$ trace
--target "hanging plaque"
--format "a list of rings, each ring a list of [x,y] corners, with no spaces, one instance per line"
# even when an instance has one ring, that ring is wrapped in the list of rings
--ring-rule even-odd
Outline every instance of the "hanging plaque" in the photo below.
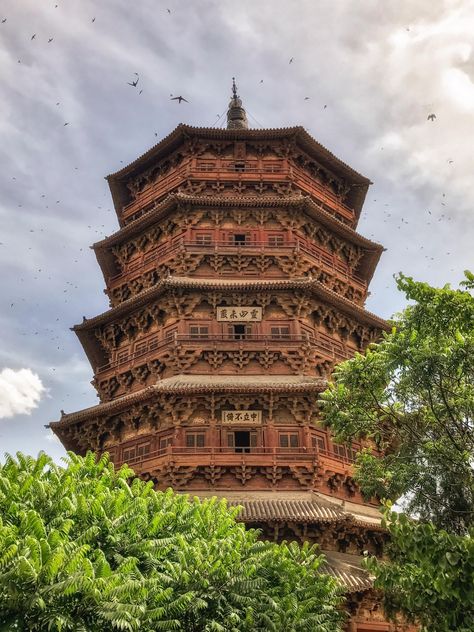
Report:
[[[217,307],[217,320],[221,322],[258,322],[262,320],[262,307],[242,306],[240,307],[234,306]]]
[[[225,424],[248,425],[261,425],[262,421],[262,410],[222,410],[222,423]]]

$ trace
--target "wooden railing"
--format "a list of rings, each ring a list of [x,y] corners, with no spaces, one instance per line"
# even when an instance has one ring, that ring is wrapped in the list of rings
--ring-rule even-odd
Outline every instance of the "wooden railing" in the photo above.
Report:
[[[330,359],[343,360],[350,358],[353,354],[344,344],[334,340],[323,334],[318,334],[311,336],[303,334],[183,334],[174,333],[171,337],[159,338],[155,333],[140,340],[137,344],[141,345],[140,350],[121,355],[119,358],[96,368],[95,376],[127,363],[131,368],[142,363],[149,357],[155,358],[165,349],[174,345],[181,344],[191,347],[206,348],[218,346],[222,348],[231,345],[232,349],[236,347],[250,347],[255,350],[296,346],[308,342],[317,349],[323,351]]]
[[[215,446],[209,447],[193,448],[174,446],[169,446],[165,448],[151,451],[145,454],[126,459],[114,459],[115,465],[119,466],[125,463],[133,467],[139,465],[141,466],[150,461],[156,462],[185,461],[199,462],[204,465],[208,463],[219,464],[228,464],[241,463],[261,465],[276,463],[281,464],[299,462],[310,462],[317,463],[321,458],[332,461],[335,467],[348,466],[352,465],[354,461],[351,457],[341,455],[332,450],[324,450],[317,448],[308,448],[254,447],[242,448]]]
[[[354,211],[342,202],[340,198],[327,187],[320,183],[303,169],[284,161],[278,165],[275,160],[267,165],[258,161],[253,162],[245,161],[243,168],[236,168],[234,161],[215,161],[216,166],[212,169],[205,167],[193,160],[189,160],[176,169],[158,178],[155,182],[139,192],[135,200],[124,206],[120,218],[126,223],[131,220],[148,205],[150,205],[175,190],[187,180],[222,182],[259,182],[272,184],[281,182],[285,184],[293,183],[306,192],[318,199],[328,207],[329,212],[337,215],[343,222],[351,224],[354,220]]]
[[[188,241],[181,238],[176,238],[140,256],[127,265],[126,270],[108,279],[108,284],[111,289],[141,274],[158,262],[164,262],[182,249],[191,254],[233,254],[240,253],[248,255],[257,254],[278,255],[290,255],[300,252],[317,262],[329,273],[334,273],[353,283],[361,289],[365,291],[367,287],[366,281],[353,272],[351,268],[342,262],[339,258],[320,247],[300,240],[280,245],[272,245],[267,242],[251,241],[236,243],[225,241],[200,242],[196,241]]]

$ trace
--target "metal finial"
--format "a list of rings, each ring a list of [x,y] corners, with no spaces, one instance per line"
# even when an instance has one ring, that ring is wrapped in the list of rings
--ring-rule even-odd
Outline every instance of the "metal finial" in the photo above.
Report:
[[[235,81],[235,77],[233,77],[232,91],[233,93],[229,105],[227,116],[227,129],[248,129],[248,123],[245,110],[242,105],[242,101],[237,93],[237,87]]]

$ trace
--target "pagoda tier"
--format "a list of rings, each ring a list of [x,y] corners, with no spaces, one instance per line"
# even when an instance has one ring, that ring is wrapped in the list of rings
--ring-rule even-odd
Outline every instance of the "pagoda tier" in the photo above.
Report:
[[[355,555],[367,550],[379,555],[386,537],[376,513],[376,501],[365,501],[352,476],[356,448],[339,445],[319,421],[318,396],[325,388],[336,363],[361,352],[387,328],[386,322],[364,309],[367,290],[383,248],[354,231],[370,182],[317,143],[300,127],[277,130],[249,130],[240,99],[234,94],[229,111],[229,129],[223,130],[178,126],[170,135],[130,165],[108,178],[121,230],[92,246],[105,279],[110,309],[73,327],[92,365],[99,402],[96,406],[64,415],[50,426],[67,448],[83,454],[88,450],[108,452],[116,466],[127,462],[142,479],[153,481],[157,489],[172,488],[202,496],[218,494],[243,507],[240,519],[261,529],[265,538],[318,541],[327,552],[330,571],[346,583],[352,616],[350,631],[399,630],[382,620],[377,598]]]

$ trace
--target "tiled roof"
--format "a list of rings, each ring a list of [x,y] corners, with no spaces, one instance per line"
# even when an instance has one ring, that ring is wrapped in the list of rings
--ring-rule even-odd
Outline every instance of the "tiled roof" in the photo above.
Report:
[[[318,204],[308,195],[297,197],[288,197],[284,198],[271,196],[244,197],[240,196],[217,196],[208,197],[187,195],[183,193],[171,193],[151,210],[146,214],[139,217],[111,235],[93,244],[93,248],[97,250],[124,241],[127,237],[135,234],[158,221],[160,217],[180,202],[207,207],[231,207],[235,206],[242,207],[295,207],[308,208],[314,211],[338,232],[350,240],[363,246],[379,251],[383,250],[383,246],[365,237],[339,220],[329,212],[325,210],[322,204]]]
[[[179,140],[190,134],[194,134],[203,138],[219,140],[259,140],[276,139],[290,137],[297,139],[331,168],[344,173],[348,177],[360,184],[370,185],[370,181],[341,160],[316,140],[301,126],[281,128],[234,130],[190,126],[185,124],[179,124],[173,131],[143,154],[129,164],[118,171],[107,176],[107,180],[117,180],[127,176],[143,165],[146,165],[149,161],[167,151]]]
[[[228,499],[228,506],[241,506],[242,510],[239,514],[239,520],[246,522],[281,522],[294,521],[308,523],[331,522],[335,522],[346,519],[348,515],[336,506],[327,505],[310,500],[266,500],[262,499],[254,500],[238,500]]]
[[[321,552],[325,555],[327,561],[321,568],[322,572],[326,572],[334,577],[342,583],[349,593],[370,590],[373,586],[373,581],[370,575],[361,566],[362,557],[325,550]]]
[[[235,393],[246,392],[256,393],[281,391],[286,392],[321,392],[326,386],[326,381],[321,378],[293,375],[276,376],[252,375],[230,375],[226,376],[190,374],[192,375],[178,375],[159,381],[155,384],[133,393],[128,394],[110,401],[75,412],[63,415],[60,421],[50,423],[52,428],[63,427],[89,418],[117,412],[129,405],[150,399],[156,393],[190,393],[211,392],[216,390]]]
[[[72,328],[76,331],[88,329],[128,313],[132,310],[145,304],[152,298],[161,294],[164,289],[176,287],[189,288],[228,289],[248,291],[275,289],[306,289],[315,291],[331,304],[339,305],[344,312],[355,313],[363,319],[383,329],[388,329],[388,323],[376,315],[324,286],[324,284],[310,277],[271,279],[257,279],[221,278],[207,279],[199,277],[175,277],[171,276],[160,281],[155,285],[144,290],[135,296],[93,318],[85,320]]]

